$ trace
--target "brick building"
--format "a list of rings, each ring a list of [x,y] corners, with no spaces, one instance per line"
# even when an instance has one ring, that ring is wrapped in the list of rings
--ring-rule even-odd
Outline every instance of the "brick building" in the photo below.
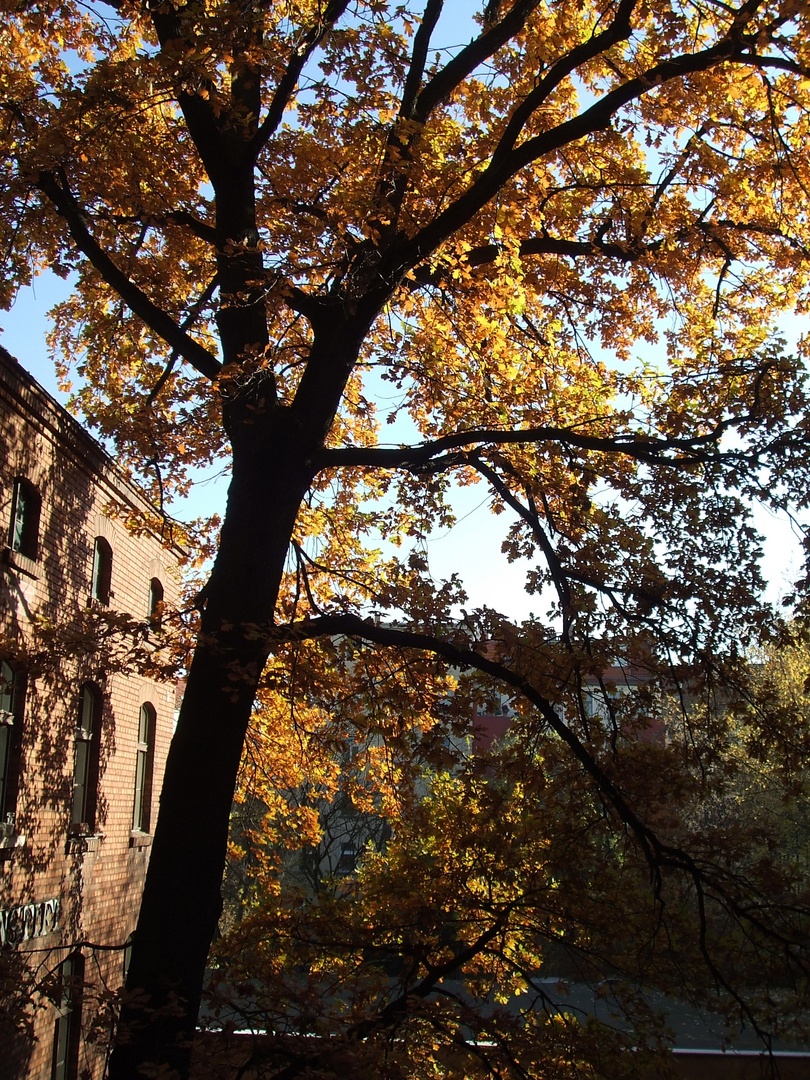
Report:
[[[106,1050],[105,1040],[85,1039],[108,991],[121,985],[147,863],[164,764],[174,723],[174,685],[141,675],[126,666],[120,633],[118,661],[84,632],[87,614],[104,621],[125,613],[143,624],[139,647],[148,652],[158,639],[161,607],[178,596],[177,551],[149,533],[135,535],[104,512],[111,502],[134,514],[151,509],[143,496],[116,468],[109,456],[4,350],[0,349],[0,635],[3,645],[0,684],[0,992],[18,1006],[30,979],[51,994],[34,993],[33,1028],[12,1037],[0,1032],[0,1077],[65,1080],[101,1076]],[[20,974],[23,961],[31,975]]]

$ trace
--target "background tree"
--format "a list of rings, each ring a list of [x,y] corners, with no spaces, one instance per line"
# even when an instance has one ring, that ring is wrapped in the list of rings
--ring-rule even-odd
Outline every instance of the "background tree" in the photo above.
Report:
[[[752,664],[748,689],[736,702],[736,746],[733,738],[724,764],[729,776],[717,798],[705,800],[700,812],[721,831],[743,830],[748,837],[748,857],[765,865],[774,863],[794,882],[793,889],[800,895],[806,895],[810,884],[810,824],[806,794],[808,750],[806,737],[810,697],[810,661],[805,620],[801,617],[784,627],[781,633]],[[764,725],[757,717],[768,716]]]
[[[74,3],[3,3],[2,50],[4,301],[42,265],[76,275],[75,296],[56,311],[55,349],[85,377],[77,405],[127,460],[170,493],[183,491],[192,467],[225,459],[233,472],[214,568],[199,597],[200,629],[166,775],[128,983],[158,1011],[113,1058],[113,1076],[131,1075],[139,1062],[161,1058],[184,1070],[188,1052],[175,1036],[192,1032],[209,944],[216,928],[234,782],[258,684],[269,655],[285,641],[346,636],[389,650],[420,649],[503,680],[571,754],[613,823],[633,837],[657,887],[665,867],[685,876],[699,909],[710,866],[647,826],[648,792],[619,770],[621,725],[614,709],[593,720],[579,701],[582,689],[617,654],[703,681],[713,695],[773,619],[760,600],[759,539],[749,521],[751,501],[805,504],[805,401],[800,367],[768,340],[772,317],[807,297],[808,8],[791,0],[575,0],[491,2],[463,29],[450,24],[443,3],[324,2]],[[488,484],[496,507],[513,510],[505,554],[537,559],[527,587],[556,595],[548,619],[517,634],[490,610],[449,631],[460,589],[431,581],[417,540],[449,515],[450,482]],[[382,444],[372,398],[384,380],[419,432],[409,447]],[[724,745],[721,711],[685,742],[698,762]],[[399,559],[374,554],[374,536],[417,541]],[[328,664],[312,690],[333,701]],[[730,909],[745,922],[747,908],[729,892]]]
[[[673,997],[697,1010],[718,1042],[747,1029],[800,1046],[807,1033],[806,852],[800,847],[808,782],[798,747],[791,762],[767,751],[768,740],[807,739],[807,728],[788,698],[801,687],[774,664],[767,693],[759,665],[725,669],[720,701],[713,664],[677,671],[653,659],[625,670],[624,694],[590,676],[583,693],[550,689],[558,716],[581,707],[589,717],[591,766],[606,770],[596,791],[557,732],[528,712],[513,718],[508,737],[485,754],[471,746],[470,707],[487,699],[481,675],[460,676],[452,696],[427,708],[425,696],[437,664],[403,648],[387,682],[384,657],[347,644],[328,666],[344,665],[339,697],[318,720],[306,709],[294,717],[292,703],[306,698],[320,659],[308,646],[279,663],[286,675],[256,717],[242,780],[267,811],[244,845],[254,850],[252,888],[239,896],[238,922],[214,948],[216,971],[207,1016],[270,1034],[236,1048],[239,1063],[269,1078],[342,1067],[362,1076],[569,1076],[623,1077],[667,1073],[663,1056],[673,1036],[656,1009]],[[349,829],[359,813],[377,817],[353,870],[328,856],[336,820]],[[559,641],[533,642],[533,676],[565,665]],[[510,662],[526,673],[532,662],[510,643]],[[398,706],[374,718],[373,701],[390,697]],[[339,784],[321,783],[313,799],[308,779],[330,774]],[[747,748],[740,718],[757,714]],[[305,829],[289,827],[303,808],[312,814]],[[604,799],[613,779],[622,783],[612,806]],[[276,738],[278,714],[285,716],[285,740]],[[290,686],[289,672],[306,668],[297,687]],[[768,700],[775,686],[783,713]],[[301,875],[299,859],[319,873]]]

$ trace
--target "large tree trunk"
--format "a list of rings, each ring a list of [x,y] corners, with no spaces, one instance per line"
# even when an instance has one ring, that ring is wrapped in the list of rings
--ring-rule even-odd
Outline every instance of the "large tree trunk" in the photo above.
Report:
[[[140,1077],[139,1066],[147,1062],[166,1064],[183,1076],[187,1073],[209,946],[221,911],[221,880],[226,854],[230,810],[243,742],[258,682],[269,652],[268,639],[254,629],[271,621],[297,510],[311,479],[301,441],[292,428],[289,412],[276,406],[262,416],[254,414],[252,422],[234,440],[234,464],[219,552],[206,591],[201,627],[177,727],[168,758],[148,872],[127,981],[130,1003],[122,1010],[120,1041],[112,1056],[109,1076],[117,1080]]]

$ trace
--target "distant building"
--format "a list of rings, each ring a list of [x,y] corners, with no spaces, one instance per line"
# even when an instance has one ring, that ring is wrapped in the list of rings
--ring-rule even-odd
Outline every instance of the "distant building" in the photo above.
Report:
[[[98,1010],[99,997],[121,985],[150,850],[151,834],[175,710],[174,684],[107,669],[106,653],[78,633],[84,611],[126,613],[148,625],[159,621],[162,604],[178,597],[177,552],[152,534],[134,535],[103,512],[110,501],[136,513],[151,509],[144,497],[117,469],[107,453],[4,350],[0,349],[0,638],[2,642],[0,689],[0,975],[23,955],[38,984],[50,984],[52,1001],[40,994],[32,1030],[0,1043],[0,1074],[22,1080],[95,1080],[103,1071],[106,1046],[84,1038]],[[56,626],[52,658],[34,664],[31,649],[35,626]],[[66,636],[75,638],[73,647],[63,645]]]
[[[473,728],[472,751],[477,754],[489,753],[508,735],[516,715],[510,700],[502,694],[503,702],[496,711],[480,711],[473,718]]]

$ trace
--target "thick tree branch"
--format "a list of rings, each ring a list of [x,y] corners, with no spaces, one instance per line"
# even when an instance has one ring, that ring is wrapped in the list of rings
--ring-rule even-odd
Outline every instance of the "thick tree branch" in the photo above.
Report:
[[[689,877],[702,899],[711,893],[739,920],[788,948],[792,943],[768,919],[767,909],[744,904],[731,894],[729,874],[720,867],[702,864],[686,851],[665,842],[639,818],[620,789],[604,771],[594,756],[564,720],[550,701],[519,672],[472,649],[463,648],[429,633],[380,624],[346,612],[272,628],[269,635],[273,643],[305,641],[325,636],[341,636],[368,641],[386,647],[427,651],[464,670],[477,670],[516,690],[536,709],[548,727],[569,750],[639,845],[650,871],[656,895],[660,894],[663,882],[662,871],[668,869],[681,871]]]
[[[287,67],[276,88],[265,116],[247,147],[247,152],[250,159],[255,162],[266,144],[275,132],[292,97],[303,69],[313,52],[343,14],[348,6],[348,0],[330,0],[325,9],[321,18],[302,38],[295,47]]]
[[[520,673],[471,649],[466,649],[427,633],[373,623],[351,613],[328,615],[273,629],[270,635],[274,641],[302,641],[324,636],[343,636],[367,640],[386,647],[419,649],[441,657],[461,669],[475,669],[518,691],[540,714],[550,730],[558,736],[613,807],[622,823],[632,832],[640,846],[656,883],[660,884],[661,870],[665,867],[677,867],[691,874],[695,866],[694,860],[686,853],[662,843],[653,831],[640,820],[628,803],[625,797],[570,727],[566,724],[552,704]]]
[[[609,127],[613,119],[622,108],[668,82],[705,71],[723,63],[747,63],[756,57],[758,67],[766,62],[754,52],[757,40],[744,38],[735,28],[734,32],[707,49],[667,59],[653,65],[645,72],[608,92],[588,109],[551,129],[514,145],[519,133],[510,131],[508,140],[504,137],[487,165],[466,191],[412,238],[391,251],[381,264],[379,274],[386,281],[398,280],[434,252],[446,240],[466,224],[522,169],[572,143]]]
[[[401,122],[413,120],[415,104],[424,72],[431,37],[442,11],[444,0],[427,0],[423,16],[415,36],[410,65],[405,78],[398,115],[388,133],[385,153],[375,194],[375,201],[380,219],[377,223],[377,229],[394,231],[396,218],[401,207],[407,187],[412,148],[418,137],[418,128]]]
[[[521,241],[518,252],[521,257],[544,255],[556,255],[568,258],[580,258],[590,256],[604,257],[626,263],[636,262],[644,256],[654,254],[663,246],[663,241],[658,240],[645,244],[622,245],[604,242],[600,237],[590,240],[570,240],[555,237],[545,234]],[[473,268],[493,264],[504,249],[501,245],[491,243],[479,245],[466,251],[462,257],[463,265]],[[448,271],[441,267],[429,267],[423,264],[416,268],[405,283],[413,288],[425,286],[441,286],[448,278]]]
[[[560,559],[550,539],[541,525],[537,514],[530,508],[525,507],[513,494],[506,484],[488,464],[476,459],[473,466],[490,484],[500,497],[529,527],[536,543],[542,552],[557,593],[563,622],[561,638],[566,645],[570,644],[570,628],[573,612],[572,598],[568,574]]]
[[[514,111],[493,153],[493,161],[512,150],[529,120],[566,78],[583,65],[630,36],[632,29],[630,19],[638,0],[621,0],[615,16],[607,29],[576,46],[552,65],[543,77],[538,80],[534,88],[520,103]]]
[[[201,240],[211,245],[216,245],[216,231],[214,227],[201,220],[189,212],[180,210],[168,212],[164,215],[153,215],[146,218],[147,224],[155,223],[161,225],[164,221],[168,224],[175,224],[186,228]]]
[[[201,220],[189,212],[180,210],[166,212],[161,214],[144,212],[130,215],[112,214],[103,212],[93,215],[99,220],[107,221],[117,225],[138,224],[148,228],[155,226],[176,225],[187,229],[203,241],[214,246],[216,242],[216,231],[214,227]]]
[[[221,368],[218,359],[192,338],[161,308],[156,305],[113,261],[91,234],[84,213],[71,192],[64,177],[58,178],[53,172],[41,172],[36,186],[50,201],[59,215],[65,220],[74,242],[110,287],[114,289],[133,312],[140,319],[201,374],[211,380],[216,379]]]
[[[415,114],[415,106],[425,67],[432,35],[444,5],[444,0],[427,0],[423,16],[415,36],[410,65],[406,77],[400,102],[399,116],[406,119],[412,119]]]
[[[215,188],[231,161],[232,155],[224,144],[220,116],[215,100],[216,95],[209,83],[206,95],[189,90],[181,83],[175,92],[190,134],[208,175]],[[187,52],[193,56],[193,43],[185,32],[183,26],[183,8],[166,4],[152,3],[147,5],[161,49],[170,59]]]
[[[409,118],[419,123],[425,123],[435,108],[447,101],[459,85],[515,35],[524,25],[529,16],[540,4],[540,0],[517,0],[501,20],[492,25],[457,54],[447,65],[434,75],[421,91],[415,101]]]
[[[601,257],[625,263],[637,262],[646,256],[653,256],[665,246],[663,239],[624,245],[604,241],[599,235],[589,240],[571,240],[544,234],[521,241],[517,253],[522,257],[553,255],[574,259],[592,256]],[[722,244],[716,230],[726,230],[741,234],[759,235],[785,241],[790,247],[807,255],[809,251],[800,242],[775,226],[721,219],[710,221],[696,221],[694,227],[703,238],[717,245]],[[491,243],[476,246],[464,252],[462,259],[464,265],[473,268],[492,264],[504,250],[502,245]],[[440,286],[447,280],[448,270],[442,267],[432,267],[422,264],[416,268],[406,282],[410,287]],[[679,244],[683,242],[688,232],[683,228],[675,237]]]
[[[430,39],[443,7],[443,0],[428,0],[422,21],[415,37],[410,66],[405,80],[397,118],[388,134],[385,156],[375,199],[383,220],[378,225],[381,231],[395,232],[395,222],[405,197],[408,185],[408,163],[422,128],[435,108],[447,101],[458,86],[520,30],[533,10],[539,6],[538,0],[518,0],[503,19],[489,27],[463,49],[420,90]],[[412,126],[403,128],[402,121],[410,121]]]
[[[698,461],[717,460],[719,452],[713,449],[727,430],[751,418],[747,415],[719,422],[704,435],[680,439],[667,439],[628,434],[605,437],[584,434],[573,429],[543,426],[512,430],[478,429],[450,434],[429,442],[414,446],[394,448],[350,447],[322,450],[316,459],[318,468],[362,466],[423,472],[430,472],[463,463],[459,455],[441,458],[448,451],[480,445],[507,445],[552,442],[592,451],[627,455],[649,464],[682,467]]]

